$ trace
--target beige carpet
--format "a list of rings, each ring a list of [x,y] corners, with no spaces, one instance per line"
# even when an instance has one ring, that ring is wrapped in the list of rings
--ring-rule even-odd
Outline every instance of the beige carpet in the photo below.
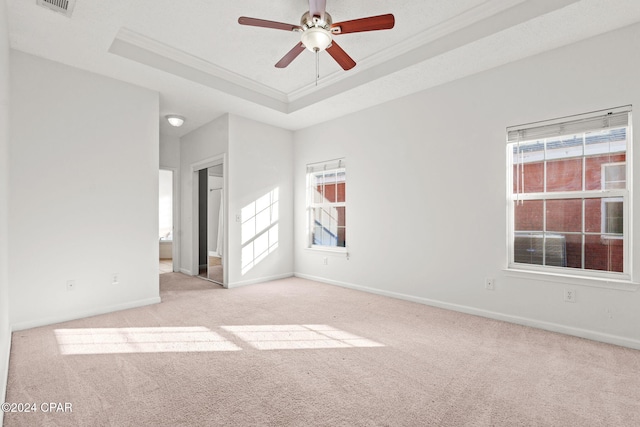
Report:
[[[212,283],[174,273],[161,274],[162,304],[13,333],[7,402],[36,403],[36,413],[6,413],[5,426],[471,426],[640,426],[640,351],[631,350],[294,278],[228,290]],[[40,409],[43,402],[70,403],[73,412],[45,413]]]
[[[168,272],[173,272],[173,260],[171,259],[159,259],[159,274],[170,273]]]

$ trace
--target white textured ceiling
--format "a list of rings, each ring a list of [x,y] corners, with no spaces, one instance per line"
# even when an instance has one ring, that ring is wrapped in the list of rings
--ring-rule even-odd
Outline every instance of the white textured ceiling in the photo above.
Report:
[[[228,111],[288,129],[299,129],[506,63],[635,23],[640,21],[640,0],[408,0],[392,2],[379,0],[327,0],[327,10],[336,22],[389,13],[394,13],[396,24],[391,30],[339,35],[334,39],[358,64],[353,70],[343,71],[325,51],[320,54],[320,80],[315,84],[315,54],[305,51],[285,69],[277,69],[273,65],[299,41],[299,33],[238,25],[237,17],[246,16],[299,25],[301,15],[308,10],[308,0],[241,0],[227,1],[193,0],[78,0],[70,18],[36,5],[36,0],[8,0],[11,48],[153,89],[161,93],[161,116],[171,113],[183,115],[188,119],[181,129],[173,129],[161,120],[161,132],[181,136]]]

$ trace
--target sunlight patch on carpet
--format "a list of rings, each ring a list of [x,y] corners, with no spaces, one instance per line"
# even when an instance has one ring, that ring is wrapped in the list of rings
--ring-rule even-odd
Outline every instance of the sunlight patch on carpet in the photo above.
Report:
[[[225,330],[232,333],[255,348],[261,350],[302,349],[372,347],[383,347],[384,345],[376,342],[344,331],[327,325],[241,325],[239,326],[221,326]]]
[[[206,327],[141,327],[139,328],[94,328],[58,329],[54,331],[61,355],[132,353],[194,352],[238,351],[242,349]]]

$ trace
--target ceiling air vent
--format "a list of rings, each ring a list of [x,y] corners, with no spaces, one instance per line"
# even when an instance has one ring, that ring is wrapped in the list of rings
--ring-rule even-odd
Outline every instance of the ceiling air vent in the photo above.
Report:
[[[68,17],[70,17],[73,11],[75,4],[76,0],[36,0],[37,5],[42,6],[54,11],[62,14]]]

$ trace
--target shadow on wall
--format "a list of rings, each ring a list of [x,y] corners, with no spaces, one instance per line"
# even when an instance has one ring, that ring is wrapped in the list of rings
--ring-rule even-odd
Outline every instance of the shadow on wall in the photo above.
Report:
[[[279,208],[279,188],[276,188],[241,208],[241,240],[242,244],[241,261],[241,271],[243,276],[249,271],[277,249],[279,236],[278,224]]]

